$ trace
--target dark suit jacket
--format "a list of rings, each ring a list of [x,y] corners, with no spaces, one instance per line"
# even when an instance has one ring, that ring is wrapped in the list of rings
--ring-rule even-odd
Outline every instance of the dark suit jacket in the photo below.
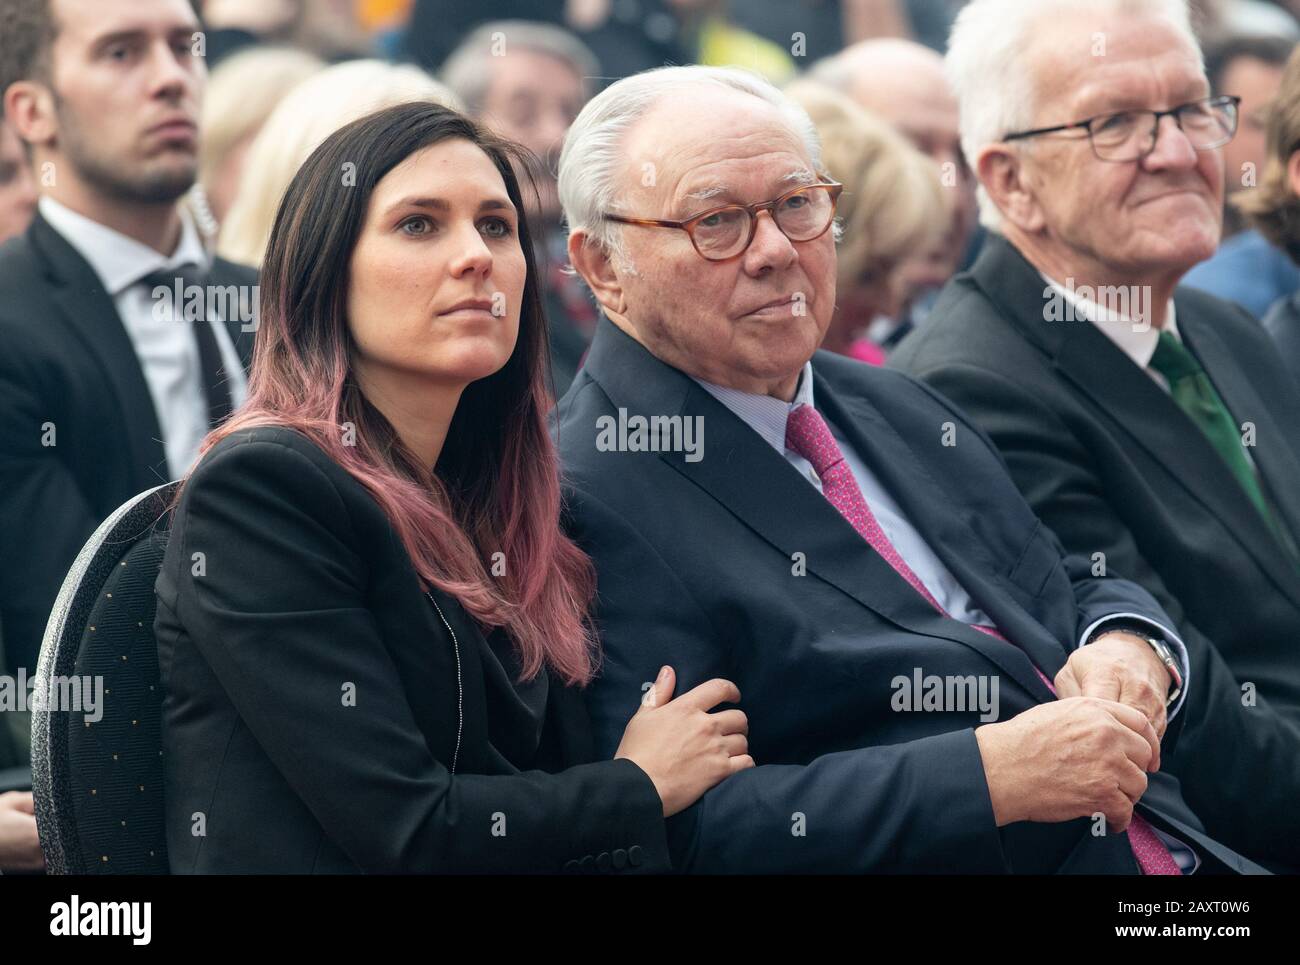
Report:
[[[1300,380],[1300,294],[1293,294],[1277,301],[1268,311],[1262,320],[1263,326],[1276,343],[1282,362],[1288,369],[1294,379]]]
[[[27,232],[0,247],[0,453],[0,619],[8,664],[34,669],[46,621],[67,569],[96,526],[124,501],[169,479],[161,432],[141,363],[112,301],[87,261],[38,214]],[[213,285],[253,285],[256,272],[218,260],[209,278]],[[247,366],[251,357],[253,334],[231,319],[227,327]],[[43,444],[47,423],[54,428],[54,445]]]
[[[896,677],[966,675],[999,681],[998,720],[1054,699],[1028,657],[1052,677],[1091,621],[1123,610],[1168,623],[1151,596],[1130,582],[1090,577],[1085,560],[1064,561],[1058,543],[1021,499],[991,444],[949,403],[911,379],[822,352],[813,359],[816,405],[849,439],[946,565],[1015,646],[937,613],[778,452],[693,380],[661,362],[606,320],[602,321],[586,363],[559,409],[557,432],[569,485],[570,526],[597,565],[605,670],[588,695],[600,750],[611,748],[661,663],[677,668],[679,693],[717,675],[737,682],[750,723],[749,748],[758,766],[729,777],[668,823],[674,865],[685,870],[785,872],[1136,872],[1126,834],[1093,837],[1088,820],[996,828],[975,735],[979,711],[907,712],[893,710]],[[704,427],[703,458],[687,462],[687,452],[600,452],[599,420],[623,408],[627,415],[700,417]],[[1249,867],[1236,855],[1206,840],[1169,776],[1154,773],[1140,810],[1155,823],[1197,843],[1209,867]],[[956,446],[940,441],[949,422],[956,430]]]
[[[156,627],[164,688],[163,733],[167,837],[171,867],[176,872],[524,872],[669,870],[661,801],[649,777],[629,759],[596,761],[581,696],[546,673],[520,686],[513,647],[499,631],[486,639],[453,598],[434,593],[454,639],[425,593],[397,535],[368,491],[305,436],[286,428],[261,428],[226,437],[202,459],[181,493],[159,579]]]
[[[1184,735],[1168,766],[1183,782],[1188,799],[1211,831],[1243,851],[1300,865],[1300,733],[1286,723],[1300,721],[1300,576],[1209,441],[1163,390],[1088,320],[1044,322],[1044,280],[1007,241],[993,236],[972,270],[950,282],[924,329],[904,342],[889,363],[923,379],[962,407],[996,442],[1030,505],[1072,553],[1103,554],[1106,567],[1143,585],[1177,621],[1191,656],[1191,690]],[[1175,296],[1178,332],[1203,365],[1237,422],[1255,424],[1254,459],[1283,525],[1300,535],[1300,395],[1267,336],[1244,311],[1196,290],[1180,287]],[[1262,700],[1243,706],[1242,684],[1250,682]]]

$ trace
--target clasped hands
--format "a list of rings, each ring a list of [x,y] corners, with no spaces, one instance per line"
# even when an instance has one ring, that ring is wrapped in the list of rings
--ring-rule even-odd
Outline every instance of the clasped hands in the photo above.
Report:
[[[1144,638],[1122,631],[1111,631],[1076,649],[1054,680],[1059,700],[1034,707],[1008,720],[975,729],[985,773],[994,815],[998,827],[1019,821],[1057,822],[1103,814],[1113,831],[1127,830],[1135,805],[1147,788],[1147,773],[1160,769],[1160,742],[1167,725],[1166,701],[1171,683],[1169,672]]]

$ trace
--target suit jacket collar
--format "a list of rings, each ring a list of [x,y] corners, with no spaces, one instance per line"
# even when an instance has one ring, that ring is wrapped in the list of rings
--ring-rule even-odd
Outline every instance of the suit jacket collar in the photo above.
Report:
[[[1111,418],[1153,458],[1167,467],[1173,479],[1209,512],[1216,516],[1284,593],[1300,605],[1300,586],[1294,566],[1209,440],[1158,385],[1093,324],[1085,320],[1046,321],[1044,307],[1046,295],[1042,277],[1015,247],[999,236],[991,236],[968,277],[996,306],[1000,316],[1046,355],[1058,372]],[[1175,293],[1181,339],[1200,361],[1234,418],[1255,423],[1258,438],[1280,440],[1286,437],[1208,317],[1193,304],[1198,296],[1180,288]],[[1293,533],[1300,532],[1300,496],[1288,482],[1300,477],[1300,464],[1286,445],[1261,445],[1253,451],[1262,480]]]
[[[1053,699],[1023,652],[936,612],[771,445],[690,377],[664,363],[606,319],[601,318],[584,370],[604,391],[615,407],[627,409],[629,415],[667,415],[700,420],[704,428],[703,457],[693,463],[677,452],[661,452],[658,457],[703,490],[788,559],[804,562],[808,571],[887,620],[914,633],[945,638],[977,650],[1041,700]],[[951,506],[951,496],[931,500],[939,488],[914,451],[866,398],[841,398],[819,373],[816,357],[813,366],[818,407],[853,440],[867,465],[879,473],[923,536],[985,612],[1052,678],[1066,660],[1063,648],[987,578],[976,573],[1001,570],[950,512],[935,513],[934,508]]]
[[[210,266],[210,259],[191,216],[181,207],[181,235],[176,251],[169,257],[136,240],[66,207],[49,197],[42,197],[39,208],[43,218],[75,249],[97,274],[107,295],[114,298],[127,288],[153,272],[189,265],[197,266],[198,273],[206,274]]]
[[[53,300],[65,322],[83,344],[87,352],[100,362],[117,398],[126,430],[125,442],[140,490],[151,487],[170,477],[161,431],[143,369],[111,295],[105,289],[103,281],[83,255],[37,211],[26,236],[43,267]],[[214,285],[246,285],[254,283],[256,275],[219,258],[213,261],[206,280]],[[223,319],[228,334],[246,370],[251,364],[255,333],[243,331],[239,318]]]
[[[150,392],[133,345],[111,299],[94,270],[66,239],[38,212],[32,221],[28,237],[38,257],[44,264],[53,302],[59,310],[63,321],[81,342],[89,355],[99,361],[117,399],[125,432],[123,443],[129,454],[129,464],[136,473],[138,489],[149,488],[170,477],[160,428]]]

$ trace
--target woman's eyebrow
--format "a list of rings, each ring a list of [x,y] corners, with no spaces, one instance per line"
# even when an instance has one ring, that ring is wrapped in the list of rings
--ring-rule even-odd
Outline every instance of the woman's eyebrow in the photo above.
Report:
[[[434,197],[407,197],[396,202],[387,209],[390,213],[402,208],[413,207],[427,208],[441,212],[449,211],[451,206],[446,199]],[[479,203],[478,211],[495,210],[504,210],[512,212],[516,209],[510,201],[497,198],[489,198]]]

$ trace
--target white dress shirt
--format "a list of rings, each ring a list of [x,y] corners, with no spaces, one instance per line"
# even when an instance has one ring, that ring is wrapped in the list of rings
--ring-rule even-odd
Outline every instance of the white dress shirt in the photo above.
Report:
[[[152,292],[140,281],[151,272],[176,270],[189,264],[207,270],[211,260],[187,210],[181,207],[182,231],[178,247],[170,257],[72,210],[47,196],[39,200],[39,211],[46,221],[87,260],[112,300],[139,359],[157,416],[171,479],[182,477],[197,458],[199,445],[208,432],[208,412],[197,344],[189,324],[211,324],[224,365],[233,407],[238,407],[247,395],[247,383],[242,362],[224,324],[218,321],[191,323],[155,319]]]
[[[1151,325],[1135,325],[1131,319],[1092,300],[1079,296],[1077,292],[1065,287],[1040,271],[1040,276],[1061,296],[1072,304],[1076,315],[1089,321],[1105,335],[1167,394],[1170,390],[1165,376],[1149,366],[1156,350],[1161,330]],[[1175,303],[1171,297],[1167,305],[1164,329],[1181,344],[1183,340],[1177,327]],[[1256,465],[1248,446],[1241,449],[1252,467]]]
[[[965,623],[995,628],[994,621],[977,606],[959,582],[906,518],[899,506],[836,426],[825,419],[868,506],[897,552],[949,615]],[[777,450],[820,493],[823,483],[807,459],[785,447],[786,425],[790,411],[800,405],[814,406],[812,365],[810,361],[804,366],[794,398],[790,403],[770,396],[749,393],[695,379],[698,383]],[[1174,631],[1135,613],[1114,613],[1094,621],[1079,637],[1082,646],[1101,623],[1121,618],[1146,625],[1154,636],[1164,638],[1178,655],[1184,682],[1182,692],[1168,715],[1170,720],[1179,711],[1186,694],[1189,664],[1185,645]],[[1183,843],[1153,828],[1169,848],[1183,872],[1195,871],[1200,859]]]
[[[1077,290],[1068,288],[1040,271],[1040,276],[1058,294],[1072,305],[1075,315],[1089,321],[1111,340],[1127,356],[1168,392],[1168,384],[1161,374],[1150,368],[1150,362],[1156,350],[1161,329],[1149,324],[1137,325],[1127,315],[1105,307],[1093,300],[1080,296]],[[1181,342],[1181,336],[1177,328],[1175,303],[1171,297],[1167,303],[1164,329]]]

